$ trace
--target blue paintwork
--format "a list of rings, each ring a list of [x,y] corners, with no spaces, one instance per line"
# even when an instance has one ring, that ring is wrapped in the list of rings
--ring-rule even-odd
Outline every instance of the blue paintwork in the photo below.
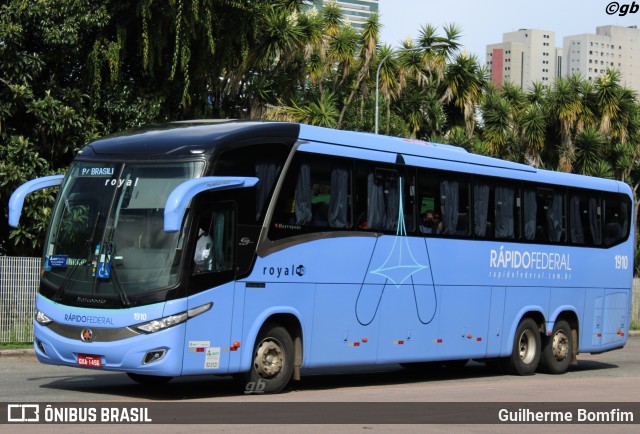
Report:
[[[12,227],[18,227],[19,221],[24,203],[25,196],[30,193],[42,189],[60,185],[64,179],[64,175],[52,175],[28,181],[16,189],[12,194],[9,201],[9,225]]]
[[[615,269],[615,255],[633,258],[633,238],[609,249],[488,241],[476,241],[408,236],[399,228],[397,235],[328,237],[297,244],[256,258],[251,275],[181,300],[137,308],[113,310],[69,308],[37,296],[37,307],[55,321],[74,325],[64,315],[111,316],[114,328],[137,324],[133,314],[144,314],[150,320],[212,303],[214,307],[180,325],[155,334],[137,336],[117,342],[87,344],[56,335],[35,323],[35,335],[51,353],[48,357],[35,350],[42,362],[76,366],[77,352],[106,355],[104,369],[164,375],[225,374],[249,370],[254,344],[263,325],[274,315],[286,314],[300,322],[303,345],[303,368],[508,356],[511,352],[516,328],[524,315],[538,313],[550,331],[560,313],[575,312],[579,323],[579,352],[598,352],[621,347],[626,343],[631,301],[631,270]],[[338,131],[301,125],[298,151],[320,153],[394,163],[399,153],[408,165],[434,168],[624,193],[632,197],[630,187],[620,182],[547,171],[469,153],[450,146],[366,134]],[[187,201],[198,192],[207,189],[208,178],[186,182],[172,193],[165,223],[167,230],[179,230]],[[142,367],[141,359],[145,352],[159,347],[170,350],[162,361]],[[226,178],[229,188],[252,185],[255,178]],[[206,355],[206,349],[215,349],[219,357]]]

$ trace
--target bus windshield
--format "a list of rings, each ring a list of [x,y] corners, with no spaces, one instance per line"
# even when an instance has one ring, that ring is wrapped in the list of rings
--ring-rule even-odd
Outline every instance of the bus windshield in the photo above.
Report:
[[[150,291],[174,285],[177,281],[183,241],[182,232],[168,233],[163,231],[164,206],[172,190],[184,181],[202,176],[204,162],[167,163],[163,164],[77,162],[72,166],[60,193],[45,244],[44,273],[43,277],[57,288],[56,297],[61,297],[63,293],[76,296],[124,299]]]

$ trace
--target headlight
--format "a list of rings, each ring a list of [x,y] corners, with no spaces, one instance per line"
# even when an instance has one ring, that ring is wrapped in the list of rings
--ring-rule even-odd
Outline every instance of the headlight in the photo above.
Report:
[[[35,318],[36,322],[41,325],[47,325],[53,321],[52,319],[51,319],[46,315],[42,312],[38,310],[36,313]]]
[[[194,308],[184,312],[139,324],[129,327],[138,332],[146,334],[154,333],[180,324],[191,318],[207,311],[212,307],[213,303],[210,303]]]

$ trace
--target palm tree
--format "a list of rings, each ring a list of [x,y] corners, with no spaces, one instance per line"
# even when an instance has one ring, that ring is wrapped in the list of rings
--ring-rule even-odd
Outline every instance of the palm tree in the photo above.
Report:
[[[512,141],[512,128],[511,105],[509,101],[505,98],[496,90],[489,90],[485,95],[482,105],[483,119],[483,142],[489,155],[498,156],[503,155],[507,152],[507,147]]]
[[[338,73],[334,82],[334,92],[338,87],[342,85],[348,76],[355,58],[359,42],[359,35],[352,27],[348,26],[341,26],[335,34],[330,37],[327,54],[330,61],[337,63],[336,69]]]
[[[522,144],[524,148],[524,152],[525,162],[535,167],[542,167],[542,154],[545,144],[547,125],[547,121],[541,105],[535,103],[531,103],[523,110],[521,120],[520,118],[522,132],[521,137]]]
[[[430,75],[436,75],[440,82],[443,78],[445,69],[448,61],[455,52],[459,49],[460,45],[458,41],[461,35],[461,30],[456,24],[449,24],[444,27],[445,35],[444,37],[438,35],[435,27],[430,24],[428,24],[421,27],[417,41],[416,39],[417,46],[423,48],[423,69]],[[434,50],[434,46],[439,47]]]
[[[390,129],[391,107],[391,101],[397,99],[400,94],[400,85],[398,77],[398,60],[392,55],[393,49],[388,45],[383,45],[379,51],[378,58],[381,59],[386,59],[382,65],[380,65],[379,82],[379,91],[385,103],[387,124],[386,133],[388,134]]]
[[[620,110],[619,101],[620,92],[621,88],[619,83],[620,79],[620,75],[619,71],[609,69],[595,79],[595,90],[598,108],[601,117],[600,128],[600,132],[606,135],[610,133],[612,120],[617,117]]]
[[[281,99],[278,107],[272,108],[266,119],[275,120],[297,122],[332,128],[336,128],[339,112],[336,105],[335,96],[330,92],[323,92],[319,98],[311,100],[308,104],[292,102],[291,105],[285,105]]]
[[[481,68],[476,57],[461,53],[455,57],[454,61],[447,65],[443,79],[442,84],[445,90],[442,98],[445,103],[451,103],[454,107],[460,111],[464,120],[465,130],[468,136],[472,137],[475,127],[475,117],[476,107],[479,103],[483,92],[488,82],[485,69]]]
[[[577,133],[575,137],[576,155],[576,160],[577,172],[586,175],[593,176],[603,168],[599,166],[599,162],[603,160],[603,153],[606,140],[605,136],[596,128],[588,126],[581,132]]]
[[[559,122],[560,129],[559,162],[558,167],[560,171],[571,172],[576,157],[572,134],[576,123],[582,111],[582,105],[577,85],[580,81],[579,75],[567,78],[561,76],[556,80],[550,92],[548,102],[549,106],[549,110],[553,118]]]
[[[371,63],[376,54],[381,24],[380,23],[378,14],[374,13],[367,18],[366,22],[361,34],[361,46],[359,55],[360,65],[358,75],[349,95],[342,109],[338,122],[337,127],[341,128],[345,114],[355,95],[358,91],[362,92],[362,86],[369,75]]]

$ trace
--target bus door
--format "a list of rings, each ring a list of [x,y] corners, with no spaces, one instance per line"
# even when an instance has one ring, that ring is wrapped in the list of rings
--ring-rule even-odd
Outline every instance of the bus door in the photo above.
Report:
[[[235,313],[234,308],[243,305],[235,302],[235,288],[237,239],[236,204],[233,200],[228,202],[203,203],[196,210],[187,252],[186,261],[190,261],[188,291],[188,308],[192,309],[212,303],[211,309],[187,321],[186,338],[186,346],[183,367],[183,375],[203,373],[224,373],[228,371],[231,356],[240,354],[232,349],[232,326]]]

